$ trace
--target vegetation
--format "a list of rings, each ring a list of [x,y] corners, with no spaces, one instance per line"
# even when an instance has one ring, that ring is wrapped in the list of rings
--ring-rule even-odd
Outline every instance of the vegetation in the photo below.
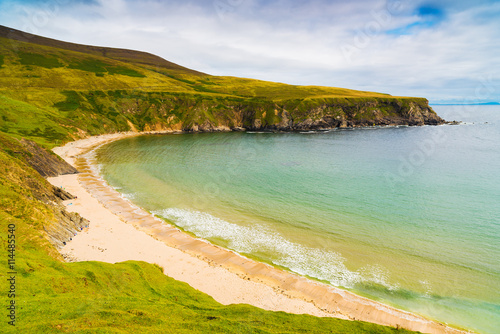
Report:
[[[230,77],[216,77],[187,69],[149,54],[125,50],[90,47],[61,42],[21,33],[0,26],[0,220],[2,224],[0,239],[3,249],[7,249],[7,225],[15,225],[16,244],[15,267],[17,274],[16,306],[17,310],[16,327],[9,326],[4,318],[0,324],[0,333],[45,333],[68,332],[95,333],[182,333],[186,332],[213,333],[378,333],[407,332],[372,324],[264,311],[247,305],[224,306],[186,284],[174,280],[162,274],[161,267],[133,261],[111,265],[97,262],[66,263],[46,237],[46,228],[58,223],[56,201],[51,186],[26,161],[28,153],[17,139],[28,138],[48,149],[83,136],[129,130],[131,124],[138,129],[189,129],[198,125],[250,126],[257,116],[266,124],[273,125],[283,120],[279,110],[292,109],[296,118],[307,118],[313,109],[328,104],[327,112],[341,116],[335,105],[353,106],[384,101],[385,113],[391,113],[390,103],[426,103],[424,99],[394,98],[381,94],[326,87],[304,87]],[[9,270],[5,260],[1,262],[0,278],[5,284]],[[10,303],[5,293],[1,295],[2,306]]]
[[[68,130],[64,125],[63,120],[59,118],[59,115],[51,113],[27,103],[16,100],[0,95],[0,131],[8,133],[17,138],[34,138],[40,145],[48,147],[62,143],[68,136]]]
[[[22,65],[31,65],[38,66],[50,69],[60,67],[63,65],[56,58],[40,54],[24,52],[18,52],[19,60]]]
[[[126,75],[126,76],[142,78],[146,76],[132,69],[122,66],[115,66],[108,63],[103,62],[99,60],[89,58],[91,59],[85,59],[78,62],[71,63],[68,68],[74,69],[78,69],[84,71],[92,72],[99,76],[103,76],[105,72],[111,75],[117,74]]]

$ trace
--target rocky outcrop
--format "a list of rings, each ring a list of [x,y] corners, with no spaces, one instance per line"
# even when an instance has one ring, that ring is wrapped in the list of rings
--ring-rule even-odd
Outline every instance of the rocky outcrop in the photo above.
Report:
[[[69,213],[62,202],[74,199],[74,196],[63,189],[55,187],[39,176],[56,176],[62,174],[77,173],[76,169],[62,160],[47,151],[33,142],[25,139],[19,141],[15,139],[10,139],[4,136],[0,136],[0,149],[10,156],[11,161],[17,161],[17,164],[12,163],[13,168],[18,168],[16,175],[2,175],[7,178],[15,178],[10,182],[16,182],[23,185],[24,190],[28,193],[23,193],[27,201],[36,200],[44,204],[50,215],[51,218],[44,221],[43,226],[47,239],[57,248],[63,247],[77,232],[82,230],[89,222],[76,213]]]
[[[326,130],[336,128],[379,126],[392,126],[405,125],[414,126],[442,124],[446,122],[434,112],[425,99],[403,99],[389,98],[387,99],[370,99],[332,100],[311,106],[305,106],[300,104],[288,111],[285,105],[275,112],[274,120],[270,122],[268,115],[264,113],[260,114],[256,113],[248,123],[247,128],[251,130],[305,131],[310,130]]]
[[[79,173],[76,169],[60,158],[55,155],[48,152],[39,146],[35,142],[25,139],[21,139],[20,142],[28,154],[25,154],[25,158],[28,164],[29,164],[44,177],[53,177],[59,175],[72,174]]]
[[[54,212],[57,219],[57,223],[44,226],[44,229],[50,242],[58,249],[62,248],[68,242],[79,232],[89,225],[89,221],[76,213],[69,213],[62,204],[54,204]]]
[[[427,100],[423,98],[399,97],[386,96],[382,97],[332,97],[292,98],[274,101],[268,98],[259,98],[195,95],[164,92],[149,92],[119,91],[99,92],[100,100],[95,99],[96,92],[67,92],[68,103],[74,100],[93,102],[85,103],[81,102],[78,109],[81,114],[87,115],[89,119],[98,119],[105,125],[101,133],[134,130],[147,132],[152,131],[217,132],[239,129],[277,131],[297,131],[370,126],[411,125],[435,125],[445,123],[429,106]],[[124,117],[116,125],[103,113],[96,113],[96,110],[106,110],[114,117],[118,114]],[[89,124],[83,122],[79,125],[83,127]]]
[[[68,192],[61,188],[59,188],[47,183],[47,187],[41,190],[46,194],[38,198],[50,207],[54,215],[55,221],[47,222],[43,227],[49,241],[58,249],[62,248],[65,244],[71,240],[76,234],[89,225],[89,221],[76,213],[71,213],[67,211],[63,201],[68,201],[76,198]]]
[[[56,187],[50,184],[47,184],[47,188],[42,190],[47,194],[40,199],[50,207],[54,215],[55,221],[44,224],[44,230],[48,239],[57,249],[61,248],[75,236],[79,232],[89,225],[89,221],[78,214],[79,213],[68,212],[62,201],[69,201],[76,198],[73,195],[61,188]]]
[[[68,192],[61,188],[55,187],[54,186],[52,190],[54,195],[62,201],[69,200],[76,198]]]
[[[248,130],[273,131],[296,131],[325,130],[339,128],[378,126],[396,126],[403,125],[414,126],[442,124],[446,122],[436,114],[428,104],[427,99],[395,98],[389,98],[383,99],[379,98],[338,99],[302,101],[294,105],[280,104],[246,105],[226,105],[226,113],[224,118],[215,116],[213,120],[206,120],[207,110],[194,120],[182,127],[184,131],[205,132],[212,132],[225,131],[244,128]],[[196,114],[196,107],[190,111]]]

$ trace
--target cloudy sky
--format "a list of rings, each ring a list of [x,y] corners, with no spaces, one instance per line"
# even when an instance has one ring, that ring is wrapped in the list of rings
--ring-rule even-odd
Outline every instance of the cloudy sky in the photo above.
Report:
[[[18,1],[0,0],[0,24],[44,36],[77,43],[134,49],[153,53],[175,63],[213,75],[228,75],[305,85],[322,85],[383,92],[394,95],[427,97],[431,103],[485,101],[500,101],[500,1],[484,0],[350,0],[144,0],[30,0]]]

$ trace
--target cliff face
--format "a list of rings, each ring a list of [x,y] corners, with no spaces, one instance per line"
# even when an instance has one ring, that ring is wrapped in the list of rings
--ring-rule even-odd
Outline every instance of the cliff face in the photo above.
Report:
[[[90,222],[78,214],[68,212],[62,202],[63,201],[74,199],[74,196],[62,189],[49,184],[45,187],[40,189],[43,195],[39,198],[51,207],[55,217],[56,223],[44,225],[44,229],[50,242],[58,249],[62,247],[69,241]],[[60,158],[48,152],[32,141],[23,139],[19,141],[28,154],[26,158],[28,164],[39,173],[42,177],[54,177],[60,175],[79,173],[76,169]]]
[[[353,127],[403,125],[437,125],[445,122],[430,108],[426,99],[420,98],[374,97],[326,98],[308,98],[273,101],[261,99],[217,97],[159,92],[141,93],[124,91],[74,92],[66,92],[67,101],[53,105],[65,111],[64,107],[72,103],[74,117],[79,117],[81,129],[89,134],[95,134],[107,132],[132,130],[147,131],[170,130],[196,132],[209,132],[239,130],[298,131]]]
[[[285,107],[274,109],[274,121],[268,122],[267,114],[255,115],[252,124],[249,128],[253,130],[276,130],[285,131],[308,130],[324,130],[336,128],[407,125],[412,126],[443,124],[445,121],[438,116],[429,106],[427,100],[421,99],[355,99],[341,101],[337,100],[326,101],[314,106],[308,106],[300,105],[290,110]]]
[[[21,139],[20,142],[26,151],[27,152],[26,157],[27,162],[41,175],[45,177],[54,177],[60,175],[71,174],[75,174],[79,172],[72,166],[57,156],[46,151],[34,142],[26,139]]]
[[[28,216],[33,217],[43,213],[48,218],[44,219],[42,229],[45,233],[45,237],[57,248],[61,247],[73,237],[77,231],[88,225],[88,221],[77,214],[67,212],[62,201],[75,198],[72,195],[62,189],[54,187],[41,176],[54,176],[64,173],[76,173],[76,169],[46,151],[35,143],[30,141],[13,139],[0,133],[0,158],[1,164],[0,187],[6,187],[0,205],[0,209],[9,213],[21,203],[28,203],[27,211],[34,211]],[[13,216],[17,215],[12,211]]]
[[[166,123],[159,116],[153,128],[146,124],[143,130],[167,129],[197,132],[209,132],[237,130],[299,131],[310,130],[324,130],[338,128],[377,126],[390,126],[405,125],[414,126],[442,124],[446,122],[434,112],[425,99],[329,99],[331,100],[290,101],[283,103],[264,103],[232,104],[218,105],[215,109],[210,102],[192,106],[189,111],[191,118],[183,118],[170,114]],[[164,112],[168,115],[165,107]]]
[[[58,249],[62,248],[65,244],[73,238],[76,234],[89,225],[89,221],[78,214],[67,212],[65,208],[58,199],[57,203],[52,203],[52,209],[54,212],[57,222],[53,224],[44,225],[44,230],[50,242]],[[70,199],[75,198],[70,194],[68,193],[71,198]]]
[[[210,106],[194,106],[189,110],[193,116],[189,119],[184,119],[170,117],[170,123],[164,123],[157,119],[156,128],[170,129],[197,132],[201,131],[208,132],[238,130],[294,131],[323,130],[341,128],[375,126],[390,126],[405,125],[414,126],[442,124],[446,122],[434,112],[425,99],[331,99],[324,101],[294,101],[282,103],[244,104],[226,104],[223,108],[219,106],[217,112],[211,113]]]

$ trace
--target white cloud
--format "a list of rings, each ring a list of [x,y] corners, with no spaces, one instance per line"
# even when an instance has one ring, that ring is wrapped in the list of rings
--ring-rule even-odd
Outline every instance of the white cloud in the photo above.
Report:
[[[317,0],[312,1],[258,0],[168,1],[151,0],[145,1],[117,0],[82,1],[50,0],[41,5],[6,1],[0,3],[0,19],[5,25],[58,39],[80,43],[135,49],[151,52],[184,66],[215,75],[232,75],[299,84],[315,84],[385,92],[395,95],[424,96],[434,101],[473,98],[482,78],[489,78],[490,95],[482,94],[481,98],[488,100],[500,100],[499,72],[500,24],[497,19],[500,15],[500,6],[497,2],[433,1],[431,12],[440,13],[439,17],[418,15],[423,3],[389,0],[372,1],[364,0],[353,2]]]

